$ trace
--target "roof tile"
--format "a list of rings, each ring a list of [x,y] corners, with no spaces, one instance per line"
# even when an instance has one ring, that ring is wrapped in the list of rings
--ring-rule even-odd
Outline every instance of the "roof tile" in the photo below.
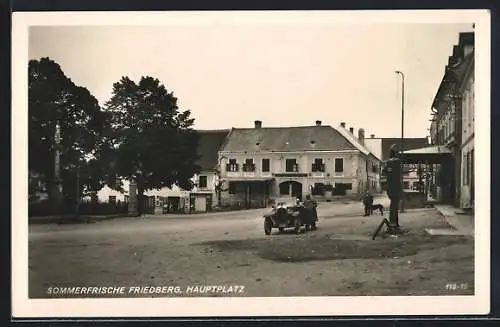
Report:
[[[221,150],[228,152],[263,151],[288,152],[297,151],[352,150],[357,148],[335,129],[330,126],[303,126],[301,127],[273,127],[251,128],[234,128],[229,135],[226,142]]]

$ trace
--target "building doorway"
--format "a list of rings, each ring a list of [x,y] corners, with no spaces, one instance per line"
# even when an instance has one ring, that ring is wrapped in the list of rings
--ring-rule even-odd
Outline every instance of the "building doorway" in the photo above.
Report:
[[[295,181],[287,181],[279,184],[280,195],[291,195],[289,196],[300,198],[302,201],[302,183]]]

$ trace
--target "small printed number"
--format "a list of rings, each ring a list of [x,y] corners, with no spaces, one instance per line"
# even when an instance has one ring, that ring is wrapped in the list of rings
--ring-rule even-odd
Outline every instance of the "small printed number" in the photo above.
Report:
[[[446,289],[449,290],[463,290],[468,289],[468,284],[466,283],[447,283],[446,285]]]

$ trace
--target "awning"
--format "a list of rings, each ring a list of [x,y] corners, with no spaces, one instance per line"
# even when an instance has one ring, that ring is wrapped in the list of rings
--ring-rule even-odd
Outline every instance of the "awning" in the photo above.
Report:
[[[421,154],[450,154],[452,153],[450,149],[443,145],[436,145],[438,146],[434,146],[416,149],[408,150],[403,152],[404,155]]]
[[[402,160],[404,164],[416,164],[420,163],[435,164],[440,164],[447,160],[451,158],[452,151],[445,146],[441,145],[436,145],[438,146],[434,146],[417,149],[407,150],[402,153]]]

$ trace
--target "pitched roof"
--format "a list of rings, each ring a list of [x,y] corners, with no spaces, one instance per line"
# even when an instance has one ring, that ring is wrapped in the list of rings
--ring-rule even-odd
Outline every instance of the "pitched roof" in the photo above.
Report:
[[[473,65],[474,61],[474,51],[466,56],[463,62],[455,68],[451,70],[454,75],[455,79],[462,82],[464,81],[464,78],[472,65]]]
[[[429,146],[428,138],[404,138],[404,146],[403,151],[407,151],[410,150],[423,148]],[[389,159],[390,152],[390,148],[394,143],[399,147],[400,142],[401,138],[382,138],[382,151],[381,149],[382,160],[385,161]]]
[[[197,130],[199,137],[197,152],[200,157],[196,163],[201,167],[202,170],[209,170],[214,169],[218,162],[218,153],[228,134],[230,130]]]
[[[222,147],[221,151],[233,152],[256,151],[273,151],[280,152],[326,150],[334,151],[337,150],[356,150],[357,148],[338,131],[330,126],[303,126],[301,127],[272,127],[250,128],[233,128],[228,136],[226,143]]]
[[[366,155],[370,154],[371,152],[368,148],[360,143],[358,139],[352,133],[348,132],[345,128],[341,127],[337,127],[339,128],[334,128],[352,144],[356,147],[357,151],[358,150]]]

